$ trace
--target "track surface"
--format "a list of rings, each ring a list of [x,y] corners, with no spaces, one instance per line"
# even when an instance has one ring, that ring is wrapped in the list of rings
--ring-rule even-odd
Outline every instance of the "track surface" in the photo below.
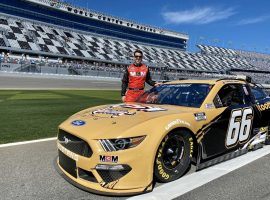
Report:
[[[56,140],[43,142],[0,148],[0,157],[4,158],[4,162],[0,162],[0,167],[1,171],[0,176],[0,189],[1,199],[23,199],[28,200],[45,199],[60,200],[64,199],[85,200],[100,199],[104,200],[111,199],[126,199],[127,197],[115,198],[96,195],[82,191],[65,181],[56,171],[55,164],[57,153]],[[239,200],[243,199],[248,200],[258,199],[265,200],[270,200],[270,183],[269,179],[270,171],[270,153],[264,157],[254,162],[206,184],[175,199],[178,200],[213,200],[217,199],[222,200],[226,200],[230,199]]]
[[[32,74],[5,73],[0,72],[0,89],[110,89],[119,90],[121,86],[121,82],[120,79],[112,78],[101,78],[91,77],[69,76],[48,75]]]
[[[183,195],[175,199],[179,200],[234,200],[270,200],[270,160],[270,154],[261,158],[252,163],[230,173],[203,186]]]
[[[1,172],[0,179],[0,189],[1,199],[23,199],[27,200],[42,199],[60,200],[67,199],[81,200],[90,199],[107,199],[109,198],[93,195],[78,189],[66,182],[57,172],[55,168],[55,164],[57,153],[56,141],[51,141],[32,144],[28,144],[11,147],[7,147],[0,149],[0,157],[6,161],[0,163]]]
[[[79,200],[106,199],[126,199],[125,197],[119,198],[106,197],[85,192],[71,185],[67,182],[56,172],[55,165],[55,161],[57,154],[56,141],[47,141],[38,143],[21,145],[9,147],[0,148],[0,158],[2,158],[2,162],[0,162],[0,200],[19,199],[35,200],[38,199],[50,199],[54,200],[61,199]],[[249,200],[259,199],[266,200],[270,200],[270,154],[265,156],[228,174],[210,182],[175,199],[180,200],[184,199],[193,200],[215,200],[213,199],[226,200],[231,199],[238,200],[242,199]],[[121,84],[119,79],[98,79],[89,77],[79,78],[50,76],[36,77],[32,75],[24,75],[0,73],[0,89],[46,89],[50,88],[55,89],[89,89],[93,88],[98,89],[119,89]]]

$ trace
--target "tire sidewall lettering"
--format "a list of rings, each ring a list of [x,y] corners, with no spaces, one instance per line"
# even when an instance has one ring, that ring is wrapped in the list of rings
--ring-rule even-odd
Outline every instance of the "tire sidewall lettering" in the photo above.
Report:
[[[194,141],[193,143],[193,138],[191,137],[189,138],[190,148],[190,154],[189,155],[191,159],[193,154],[193,149],[194,149],[193,145]]]
[[[168,137],[167,135],[159,148],[158,153],[158,157],[157,155],[156,161],[158,172],[162,177],[163,178],[166,180],[170,178],[170,175],[168,174],[164,171],[162,161],[159,159],[163,159],[161,158],[162,156],[162,152],[165,144],[168,139]]]
[[[184,145],[183,150],[183,154],[177,166],[171,169],[170,169],[165,166],[164,165],[162,158],[162,153],[167,140],[168,140],[170,134],[168,134],[163,140],[160,145],[157,152],[155,163],[155,173],[158,173],[159,175],[159,180],[166,182],[177,179],[174,177],[179,177],[179,174],[182,175],[185,170],[187,165],[189,165],[190,159],[191,156],[192,158],[193,150],[193,143],[194,145],[193,139],[192,137],[185,135],[187,136],[181,136],[183,139]]]

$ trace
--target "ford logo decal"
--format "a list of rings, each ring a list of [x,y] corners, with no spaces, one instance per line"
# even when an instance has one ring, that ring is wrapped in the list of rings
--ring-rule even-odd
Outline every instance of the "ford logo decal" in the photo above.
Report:
[[[81,120],[75,120],[71,122],[72,125],[77,126],[82,126],[86,124],[86,122]]]

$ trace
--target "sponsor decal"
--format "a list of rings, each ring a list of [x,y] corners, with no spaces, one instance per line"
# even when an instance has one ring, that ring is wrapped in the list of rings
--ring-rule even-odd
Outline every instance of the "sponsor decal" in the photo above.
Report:
[[[100,157],[100,162],[106,162],[117,163],[118,161],[118,156],[109,156],[102,155],[98,156]]]
[[[98,183],[103,187],[109,189],[113,189],[116,184],[117,184],[119,180],[115,180],[117,181],[109,182],[110,183],[102,181]]]
[[[206,116],[204,112],[200,112],[202,113],[196,113],[194,114],[196,121],[199,121],[206,120]]]
[[[221,82],[224,84],[229,83],[238,83],[240,81],[238,80],[225,80]]]
[[[159,107],[145,106],[140,105],[136,104],[121,104],[120,106],[124,108],[128,108],[135,109],[138,111],[151,112],[165,111],[168,109],[161,108]]]
[[[267,136],[266,132],[260,132],[258,133],[245,144],[242,148],[243,149],[251,149],[256,145],[260,143],[264,143],[266,141],[267,137]]]
[[[134,115],[137,113],[135,112],[131,112],[124,108],[136,109],[137,111],[152,112],[164,111],[168,110],[163,108],[157,107],[147,106],[143,106],[136,104],[117,104],[103,109],[99,109],[94,111],[91,113],[92,115],[99,114],[104,114],[111,115],[111,119],[112,118],[125,115]],[[93,118],[96,119],[98,118]],[[122,109],[124,110],[121,110]]]
[[[58,143],[57,142],[57,146],[59,150],[69,157],[76,161],[78,161],[78,155],[70,151]]]
[[[267,127],[254,128],[253,130],[253,134],[264,133],[264,132],[268,132],[268,127],[266,126]]]
[[[112,108],[114,107],[107,107],[109,108],[101,109],[97,110],[92,112],[92,114],[105,114],[112,115],[112,117],[120,116],[125,115],[132,115],[136,114],[136,112],[132,112],[132,113],[126,110],[117,110]]]
[[[170,129],[174,126],[179,124],[183,124],[189,126],[191,125],[187,122],[180,119],[177,119],[173,121],[168,124],[165,128],[165,130],[169,130]]]
[[[65,144],[69,144],[67,143],[71,142],[71,140],[65,136],[63,137],[64,141],[61,141]]]
[[[267,132],[268,131],[268,127],[266,126],[267,127],[262,127],[260,128],[260,132]]]
[[[167,88],[168,86],[168,88],[173,87],[189,87],[192,85],[190,84],[172,84],[168,85],[162,85]]]
[[[215,108],[214,104],[210,103],[211,104],[205,104],[205,108],[208,109],[210,109]]]
[[[270,109],[270,102],[267,102],[267,103],[261,105],[257,105],[255,106],[259,109],[258,110],[262,111]]]
[[[72,125],[77,126],[82,126],[86,124],[86,122],[82,120],[75,120],[71,122]]]
[[[130,72],[130,76],[133,76],[142,77],[146,76],[146,72]]]

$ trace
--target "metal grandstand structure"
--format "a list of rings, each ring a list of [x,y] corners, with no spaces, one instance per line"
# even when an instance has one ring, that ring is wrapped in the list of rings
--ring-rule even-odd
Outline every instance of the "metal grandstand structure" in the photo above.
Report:
[[[137,23],[114,17],[114,21],[112,21],[113,16],[106,15],[106,19],[103,19],[105,14],[100,13],[52,0],[2,0],[0,3],[0,50],[3,52],[0,57],[0,71],[17,71],[41,73],[75,74],[80,75],[107,76],[120,77],[124,67],[132,62],[132,53],[136,49],[141,49],[144,53],[144,60],[153,72],[154,78],[159,79],[176,79],[183,76],[194,77],[210,74],[225,74],[233,72],[244,72],[253,71],[262,73],[260,76],[270,71],[265,65],[260,66],[257,61],[261,59],[252,60],[252,55],[235,50],[211,46],[201,45],[197,45],[200,51],[197,53],[192,53],[185,51],[188,36],[180,33],[179,34],[169,31],[158,29],[151,31],[155,27],[147,26],[149,29],[137,28]],[[79,17],[94,20],[96,24],[89,24],[92,26],[96,26],[95,29],[84,29],[89,25],[87,20],[82,24],[74,26],[69,26],[76,21],[66,24],[61,17],[66,15],[74,17],[75,15]],[[119,35],[115,35],[107,25],[122,30],[120,27],[125,27],[124,31]],[[54,19],[51,18],[55,16],[42,15],[42,12],[50,7],[49,11],[56,15]],[[168,39],[163,43],[159,40],[154,40],[158,34],[163,39]],[[29,12],[36,14],[29,15],[25,14],[27,8]],[[130,27],[126,23],[133,23],[135,27]],[[136,35],[131,38],[128,37],[131,33]],[[97,30],[106,30],[102,34]],[[23,1],[27,6],[21,6]],[[143,34],[144,40],[139,39]],[[120,24],[115,24],[117,19]],[[265,59],[269,64],[268,60],[267,55]],[[36,9],[32,5],[38,5]],[[125,30],[132,31],[126,33]],[[99,20],[98,16],[102,16]],[[36,17],[31,18],[32,15]]]
[[[107,15],[94,12],[90,13],[84,9],[79,8],[56,1],[48,0],[1,0],[0,5],[0,13],[3,13],[19,17],[43,22],[87,32],[94,34],[122,39],[126,39],[131,41],[176,48],[183,50],[186,50],[186,44],[188,39],[188,35],[163,30],[150,26],[144,26],[140,24],[134,24],[130,21],[111,17]]]

